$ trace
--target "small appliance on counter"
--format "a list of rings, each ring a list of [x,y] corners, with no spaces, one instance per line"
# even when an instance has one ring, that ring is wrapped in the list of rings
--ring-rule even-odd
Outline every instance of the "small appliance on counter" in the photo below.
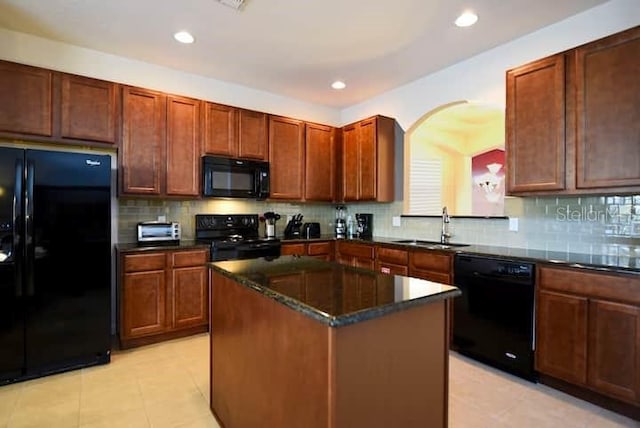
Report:
[[[355,213],[356,221],[356,237],[363,239],[368,239],[372,238],[373,234],[373,214]]]
[[[309,223],[304,223],[302,227],[302,238],[309,239],[320,238],[321,233],[320,228],[320,223],[316,222],[313,222]]]
[[[302,221],[303,215],[301,214],[295,214],[289,221],[286,227],[285,226],[284,237],[285,239],[289,239],[300,238],[301,236]]]
[[[346,207],[341,205],[336,207],[335,233],[335,238],[346,238]]]
[[[265,212],[261,218],[259,218],[265,222],[265,237],[269,239],[274,239],[276,234],[275,231],[275,227],[276,221],[281,218],[280,214],[272,212]]]
[[[181,229],[180,224],[176,222],[156,221],[145,221],[137,224],[137,241],[139,245],[160,245],[164,244],[169,245],[179,243],[181,238]]]

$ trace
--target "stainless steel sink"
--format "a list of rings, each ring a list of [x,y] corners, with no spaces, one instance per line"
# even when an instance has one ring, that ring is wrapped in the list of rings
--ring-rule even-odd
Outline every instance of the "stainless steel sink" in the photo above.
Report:
[[[401,240],[391,241],[394,243],[419,246],[431,249],[447,249],[459,247],[463,247],[468,246],[468,244],[450,243],[442,243],[435,241],[409,239],[407,240]]]

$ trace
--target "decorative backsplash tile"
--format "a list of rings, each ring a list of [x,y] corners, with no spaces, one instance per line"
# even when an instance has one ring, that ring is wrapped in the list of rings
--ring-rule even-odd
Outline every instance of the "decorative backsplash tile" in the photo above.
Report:
[[[449,227],[453,242],[599,254],[623,255],[631,246],[640,245],[640,196],[598,196],[505,198],[505,215],[519,218],[518,232],[509,231],[507,219],[461,218],[452,217]],[[135,228],[139,221],[154,220],[163,215],[170,221],[180,221],[184,239],[193,239],[195,213],[242,213],[261,214],[267,211],[278,212],[283,218],[276,224],[276,234],[282,234],[289,216],[299,213],[304,214],[304,221],[320,222],[322,234],[333,234],[336,204],[316,203],[288,203],[265,201],[225,200],[187,201],[162,201],[135,199],[119,199],[118,242],[135,242]],[[411,238],[431,240],[439,240],[442,220],[438,217],[402,217],[400,227],[392,227],[392,217],[402,215],[403,205],[401,201],[392,203],[347,203],[347,214],[352,216],[356,213],[372,213],[374,218],[374,235],[384,237]]]

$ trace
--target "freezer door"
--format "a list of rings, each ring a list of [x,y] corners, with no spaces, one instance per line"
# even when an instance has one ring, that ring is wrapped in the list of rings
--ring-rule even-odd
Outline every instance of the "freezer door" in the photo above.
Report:
[[[0,384],[21,376],[24,368],[24,327],[21,267],[24,260],[24,253],[21,228],[24,226],[22,221],[24,164],[24,151],[20,149],[6,148],[0,148]]]
[[[27,250],[32,268],[27,271],[25,286],[27,305],[26,332],[26,352],[27,374],[33,375],[108,361],[110,350],[110,323],[111,253],[110,230],[111,164],[109,155],[99,155],[28,150],[26,158],[27,177],[26,182],[26,201],[28,245]]]

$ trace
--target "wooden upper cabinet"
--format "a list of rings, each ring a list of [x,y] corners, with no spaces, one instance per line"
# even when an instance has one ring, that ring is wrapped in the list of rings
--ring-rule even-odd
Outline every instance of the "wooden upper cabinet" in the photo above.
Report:
[[[346,201],[364,201],[391,202],[394,198],[394,166],[395,123],[393,119],[381,116],[376,116],[345,126],[342,131],[342,168],[342,189],[341,196]]]
[[[243,109],[239,109],[238,114],[238,157],[254,159],[267,161],[269,157],[268,144],[268,115],[265,113]]]
[[[358,200],[372,200],[376,199],[377,191],[377,173],[376,169],[377,163],[377,121],[374,117],[362,121],[359,125],[358,164],[359,174],[359,191]]]
[[[269,151],[270,173],[270,199],[302,199],[304,187],[304,149],[305,145],[304,136],[304,122],[286,117],[270,116],[269,125]]]
[[[640,65],[637,59],[640,55],[640,26],[597,40],[567,51],[508,71],[507,76],[506,138],[507,170],[507,193],[513,195],[544,194],[577,194],[634,193],[640,192],[640,83]]]
[[[123,135],[119,159],[121,172],[121,190],[123,194],[161,195],[164,191],[165,169],[166,95],[158,92],[131,87],[125,87],[122,92],[123,98]]]
[[[203,149],[204,154],[230,157],[235,158],[244,158],[267,161],[268,156],[268,119],[266,113],[237,108],[230,106],[206,102],[205,107],[205,131]]]
[[[329,126],[307,123],[305,135],[305,184],[304,199],[310,201],[335,201],[336,152],[335,154],[335,129]]]
[[[60,77],[61,87],[61,110],[60,115],[61,125],[60,134],[62,138],[93,141],[115,144],[117,140],[118,109],[117,84],[110,82],[63,73]]]
[[[0,132],[46,136],[52,136],[52,82],[53,72],[49,70],[12,63],[0,61]]]
[[[359,195],[358,190],[359,181],[358,158],[359,149],[358,144],[358,124],[343,127],[342,142],[342,197],[344,201],[357,200]]]
[[[168,96],[167,101],[167,123],[166,146],[166,194],[174,196],[199,196],[200,170],[200,115],[201,101],[184,97]]]
[[[205,105],[204,145],[203,150],[205,154],[234,157],[237,157],[238,137],[238,109],[233,107],[224,105],[207,102]]]
[[[546,190],[561,190],[565,188],[565,57],[563,53],[507,71],[506,79],[507,87],[506,127],[507,131],[506,142],[507,166],[507,190],[510,194]]]
[[[578,189],[617,188],[635,186],[638,191],[640,183],[640,26],[577,48],[575,52],[576,122],[576,152],[577,158],[576,177]]]

